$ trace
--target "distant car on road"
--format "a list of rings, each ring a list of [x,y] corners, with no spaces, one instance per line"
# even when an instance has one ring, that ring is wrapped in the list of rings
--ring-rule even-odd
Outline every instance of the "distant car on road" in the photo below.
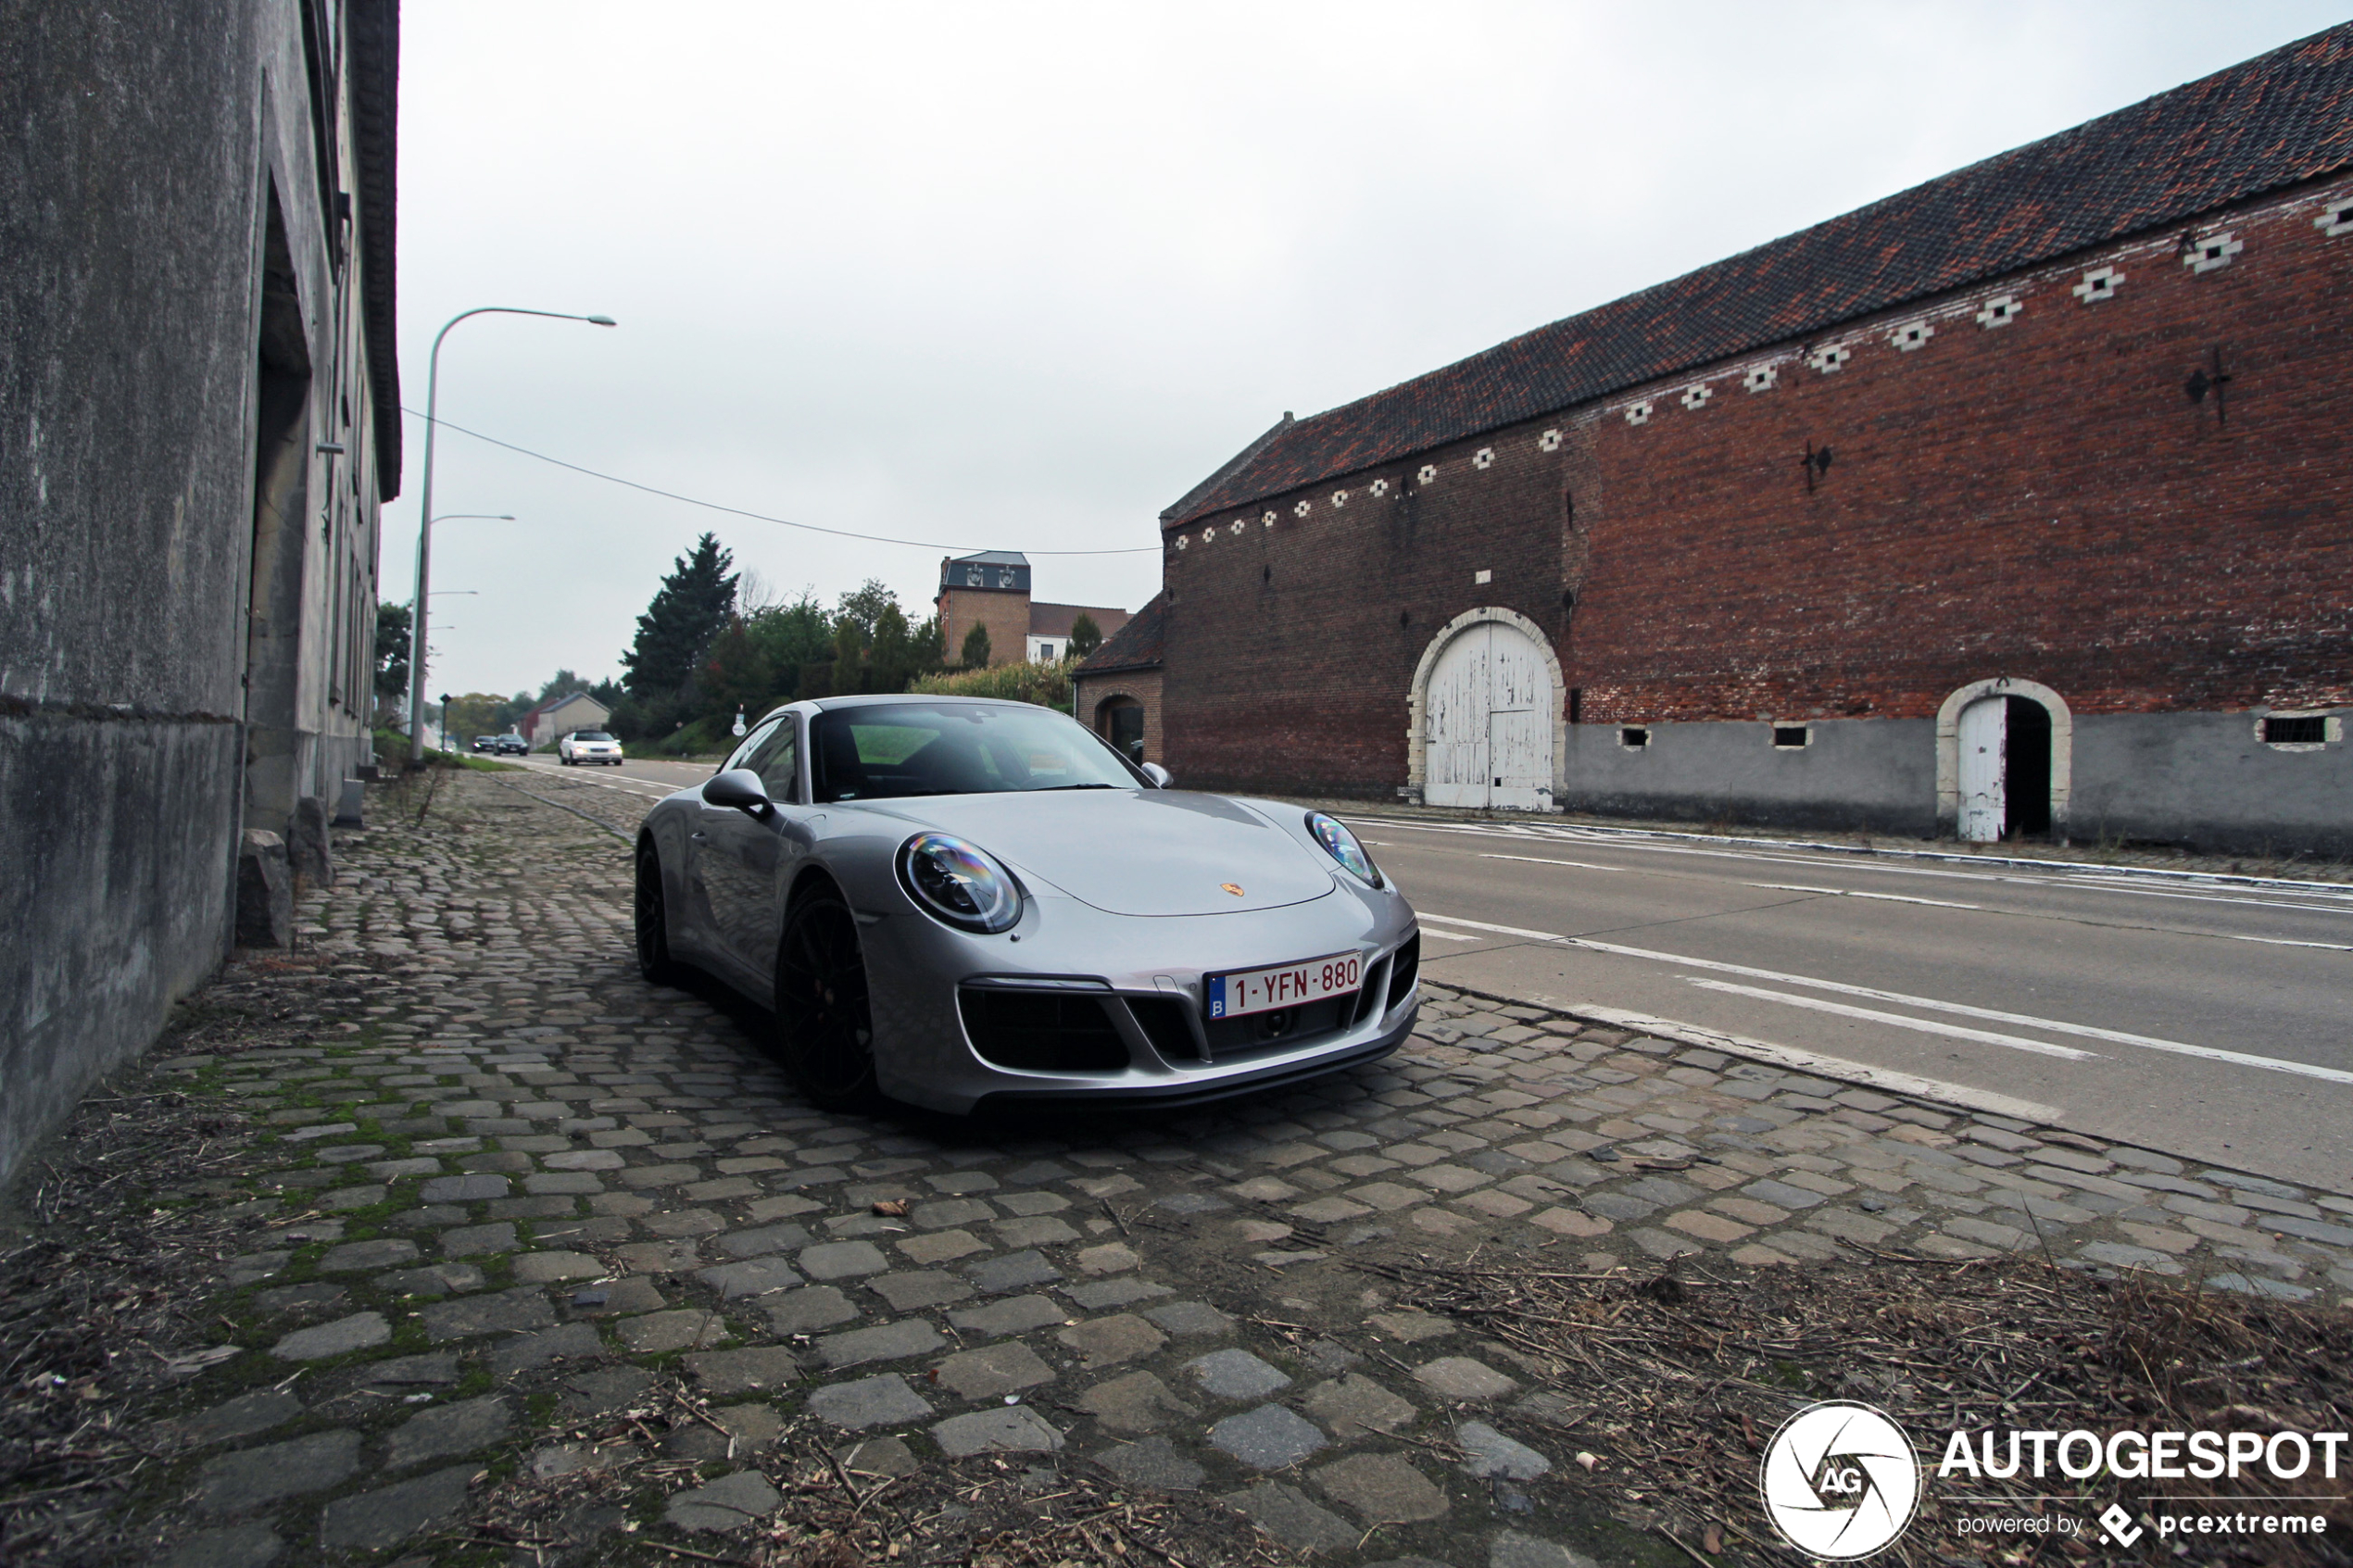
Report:
[[[497,737],[487,734],[475,736],[472,744],[472,750],[478,753],[491,752],[496,748]]]
[[[599,729],[569,733],[560,740],[558,747],[560,761],[564,765],[608,764],[619,767],[623,759],[623,747],[614,736]]]
[[[774,1009],[776,1046],[813,1102],[833,1110],[886,1097],[954,1113],[994,1103],[1084,1107],[1106,1100],[1176,1106],[1291,1084],[1388,1054],[1408,1035],[1417,1009],[1418,928],[1413,909],[1345,825],[1327,814],[1275,801],[1176,792],[1164,769],[1133,763],[1073,719],[1037,706],[968,697],[872,696],[796,703],[765,716],[713,778],[657,803],[637,839],[634,920],[640,972],[659,984],[691,964]]]
[[[530,746],[520,734],[507,734],[495,737],[494,747],[496,753],[501,755],[526,755]]]

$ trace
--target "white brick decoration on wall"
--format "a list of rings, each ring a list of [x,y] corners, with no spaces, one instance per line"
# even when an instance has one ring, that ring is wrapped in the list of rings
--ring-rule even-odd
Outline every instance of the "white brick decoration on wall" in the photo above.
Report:
[[[1350,492],[1345,489],[1341,489],[1334,492],[1331,496],[1331,504],[1335,508],[1343,508],[1348,500]]]
[[[1491,467],[1494,461],[1494,453],[1492,447],[1481,447],[1473,458],[1474,468],[1483,470]]]
[[[1188,548],[1189,544],[1189,536],[1180,534],[1175,538],[1175,546],[1179,552]]]
[[[1426,485],[1433,483],[1438,475],[1438,468],[1434,463],[1423,466],[1418,471],[1417,478],[1419,483]]]
[[[1246,520],[1238,518],[1231,524],[1229,532],[1237,536],[1242,533],[1246,527]]]
[[[2006,324],[2015,320],[2022,311],[2022,303],[2016,295],[2005,294],[1989,300],[1975,315],[1975,320],[1982,327],[1992,328]]]
[[[1806,364],[1823,374],[1835,373],[1853,357],[1851,348],[1843,345],[1826,345],[1806,357]]]
[[[2203,273],[2227,266],[2244,248],[2244,243],[2228,230],[2197,237],[2183,253],[2183,261],[2195,273]]]
[[[1697,410],[1705,405],[1712,396],[1712,390],[1706,383],[1699,383],[1687,388],[1681,395],[1679,400],[1687,410]]]
[[[1934,329],[1924,320],[1904,323],[1895,328],[1888,339],[1890,345],[1902,352],[1912,352],[1923,347],[1933,334]]]
[[[1264,512],[1261,521],[1263,527],[1271,528],[1277,523],[1277,514],[1272,509]]]
[[[2112,297],[2125,278],[2125,274],[2112,267],[2101,267],[2086,272],[2082,281],[2070,291],[2082,302],[2087,304]]]
[[[1377,498],[1384,496],[1390,488],[1390,483],[1384,478],[1373,481],[1369,487],[1371,495]]]
[[[1754,367],[1744,374],[1743,383],[1743,388],[1750,393],[1758,393],[1774,388],[1778,382],[1778,367],[1771,365]]]
[[[2353,232],[2353,196],[2332,201],[2315,220],[2315,224],[2326,236],[2333,237]]]
[[[1295,504],[1292,509],[1295,516],[1303,519],[1310,515],[1312,508],[1311,503],[1303,498]]]
[[[1654,406],[1652,402],[1646,400],[1637,402],[1628,407],[1625,413],[1626,421],[1630,425],[1642,425],[1648,422],[1654,411]]]
[[[1548,429],[1540,435],[1538,444],[1540,451],[1549,453],[1558,450],[1562,444],[1562,435],[1558,429]]]

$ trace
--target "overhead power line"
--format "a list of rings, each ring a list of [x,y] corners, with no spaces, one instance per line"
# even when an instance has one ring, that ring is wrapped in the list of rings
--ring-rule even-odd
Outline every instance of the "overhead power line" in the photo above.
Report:
[[[969,549],[970,546],[893,538],[797,521],[691,496],[595,470],[459,426],[447,420],[437,420],[439,427],[571,471],[690,506],[784,527],[866,542],[917,548],[953,551]],[[1101,556],[1159,552],[1158,546],[1111,549],[1076,550],[1025,550],[1022,554],[1040,556]],[[423,420],[428,416],[403,405],[402,412]]]

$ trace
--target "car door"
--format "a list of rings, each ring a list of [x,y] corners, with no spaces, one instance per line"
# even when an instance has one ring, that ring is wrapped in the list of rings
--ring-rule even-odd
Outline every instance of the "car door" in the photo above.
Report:
[[[721,930],[732,861],[718,854],[714,832],[724,833],[729,817],[742,815],[732,809],[715,807],[698,800],[694,819],[688,829],[683,874],[688,913],[686,944],[722,971],[733,970],[733,949]],[[719,773],[745,766],[790,720],[780,718],[757,727],[719,768]]]
[[[702,806],[698,855],[711,896],[717,933],[728,957],[749,988],[763,995],[772,981],[783,893],[812,840],[799,779],[799,730],[788,714],[767,739],[736,764],[760,773],[773,806],[759,818],[738,809]]]

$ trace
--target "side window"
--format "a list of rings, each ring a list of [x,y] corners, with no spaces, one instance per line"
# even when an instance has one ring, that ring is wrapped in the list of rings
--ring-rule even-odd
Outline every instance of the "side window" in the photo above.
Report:
[[[741,743],[721,766],[720,772],[751,765],[749,759],[771,738],[777,724],[789,723],[788,720],[780,719],[776,723],[757,728]]]
[[[799,797],[796,733],[791,720],[787,718],[781,723],[773,736],[746,764],[759,772],[770,799],[797,804]]]

